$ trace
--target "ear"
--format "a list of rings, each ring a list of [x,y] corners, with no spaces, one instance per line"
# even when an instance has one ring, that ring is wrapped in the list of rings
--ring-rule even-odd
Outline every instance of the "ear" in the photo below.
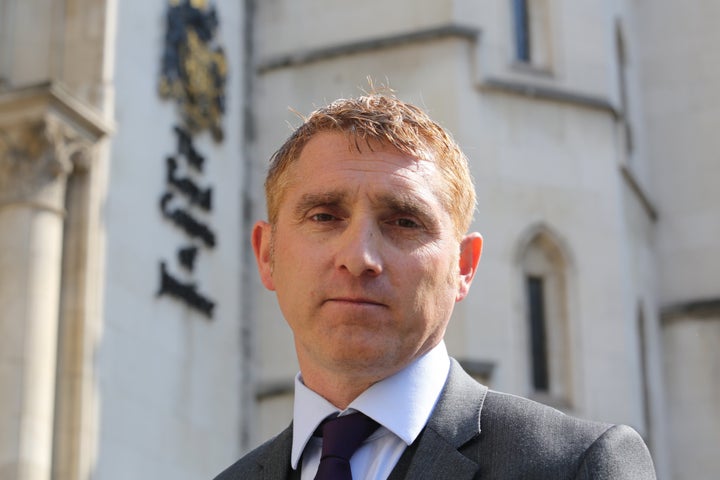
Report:
[[[456,298],[456,302],[464,299],[467,295],[474,276],[477,270],[477,266],[481,257],[483,241],[482,236],[476,232],[465,235],[460,244],[459,267],[459,277],[458,292]]]
[[[272,251],[271,247],[272,241],[272,227],[269,223],[262,221],[257,221],[253,227],[251,240],[253,249],[257,263],[259,275],[264,286],[269,290],[276,290],[272,276]]]

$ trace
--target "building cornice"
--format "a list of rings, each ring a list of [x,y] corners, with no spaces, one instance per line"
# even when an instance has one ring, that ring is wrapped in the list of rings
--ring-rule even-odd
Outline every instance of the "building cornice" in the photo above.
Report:
[[[625,165],[621,165],[620,170],[623,178],[642,206],[649,218],[654,222],[658,222],[658,214],[657,210],[644,189],[643,189],[632,170]]]
[[[32,86],[0,92],[0,207],[23,204],[63,214],[64,210],[65,180],[72,171],[89,171],[95,157],[93,150],[98,141],[112,131],[112,126],[90,107],[68,93],[61,85],[54,83],[46,83]]]
[[[274,56],[261,61],[255,67],[257,72],[261,74],[280,69],[295,67],[339,57],[364,53],[406,45],[448,38],[458,38],[476,42],[481,33],[478,28],[453,24],[448,24],[414,31],[360,40],[353,42],[343,43]]]
[[[294,377],[293,377],[282,380],[277,380],[257,383],[255,391],[255,398],[257,401],[261,401],[272,398],[288,395],[292,395],[294,391]]]
[[[664,325],[687,320],[720,320],[720,297],[715,298],[707,298],[675,303],[667,306],[661,309],[661,320]]]
[[[15,125],[26,122],[34,122],[50,115],[56,116],[66,124],[91,141],[96,141],[109,134],[114,130],[113,124],[105,119],[94,109],[75,97],[61,84],[57,82],[46,82],[39,84],[18,88],[0,90],[0,128],[10,125]]]
[[[570,104],[601,111],[609,113],[616,119],[622,116],[609,100],[602,97],[590,95],[564,88],[542,85],[529,81],[511,80],[489,76],[482,79],[479,85],[480,89],[488,91],[494,91],[522,96],[532,98]]]

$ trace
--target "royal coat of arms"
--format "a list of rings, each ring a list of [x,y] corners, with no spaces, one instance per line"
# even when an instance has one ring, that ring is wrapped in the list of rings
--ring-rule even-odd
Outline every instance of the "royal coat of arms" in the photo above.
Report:
[[[216,34],[219,23],[216,9],[205,0],[170,0],[167,12],[167,22],[161,74],[159,84],[159,93],[162,98],[175,99],[180,110],[180,115],[185,128],[193,133],[209,130],[215,140],[219,142],[223,139],[222,117],[225,110],[225,89],[227,74],[227,61],[222,47],[217,44]]]

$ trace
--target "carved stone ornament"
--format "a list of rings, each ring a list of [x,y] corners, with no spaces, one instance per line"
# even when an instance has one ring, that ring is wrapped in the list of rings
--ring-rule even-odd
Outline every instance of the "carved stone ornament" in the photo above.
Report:
[[[75,168],[86,168],[92,155],[90,142],[80,136],[70,127],[57,118],[49,116],[41,120],[0,128],[0,206],[15,203],[35,203],[50,209],[62,210],[65,182],[68,174]]]
[[[64,212],[66,178],[72,170],[89,169],[94,157],[94,145],[113,130],[113,125],[107,122],[100,113],[71,95],[61,84],[54,81],[0,91],[0,207],[12,204],[28,204],[60,213]]]
[[[223,138],[222,117],[225,111],[225,89],[227,73],[227,61],[223,48],[217,44],[216,33],[219,24],[216,8],[204,0],[170,0],[166,17],[166,31],[161,74],[158,88],[160,97],[174,99],[178,105],[183,125],[193,134],[209,129],[215,141],[220,142]]]

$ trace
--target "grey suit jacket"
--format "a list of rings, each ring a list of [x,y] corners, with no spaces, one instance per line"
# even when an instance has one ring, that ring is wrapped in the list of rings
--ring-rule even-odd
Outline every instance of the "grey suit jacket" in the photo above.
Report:
[[[427,425],[415,442],[404,452],[389,479],[443,479],[462,480],[477,479],[560,480],[564,479],[641,480],[655,479],[653,464],[646,446],[638,434],[628,426],[602,424],[575,419],[549,407],[518,397],[491,391],[474,381],[453,359],[448,380]],[[257,448],[220,474],[215,480],[282,480],[300,477],[290,467],[290,455],[292,440],[292,425],[276,437]]]

